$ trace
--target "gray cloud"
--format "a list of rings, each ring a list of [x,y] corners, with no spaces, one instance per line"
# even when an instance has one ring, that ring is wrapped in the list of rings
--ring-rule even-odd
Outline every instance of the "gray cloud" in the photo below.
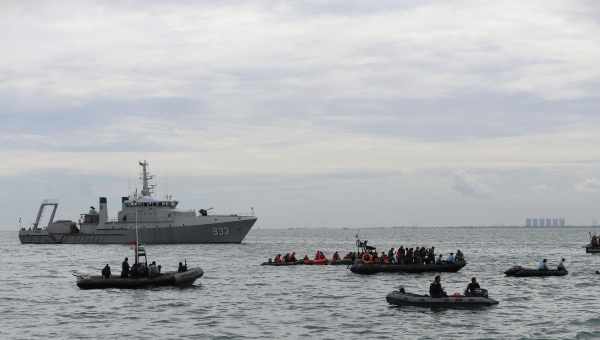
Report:
[[[543,191],[569,190],[594,196],[591,180],[600,156],[593,146],[600,142],[599,95],[600,26],[596,2],[543,1],[457,2],[409,1],[311,1],[295,2],[234,0],[217,2],[178,1],[84,2],[12,2],[0,4],[0,39],[4,53],[0,73],[0,157],[0,176],[7,182],[25,169],[41,178],[68,168],[74,178],[92,173],[102,182],[129,169],[124,163],[145,156],[180,177],[228,175],[252,183],[248,191],[262,190],[263,176],[278,175],[280,182],[264,184],[274,188],[262,195],[289,199],[292,203],[264,200],[261,206],[291,211],[306,203],[325,224],[334,224],[324,205],[341,214],[359,207],[364,197],[371,212],[406,205],[406,219],[385,213],[377,223],[417,224],[474,221],[485,216],[466,217],[475,198],[487,198],[497,204],[518,192],[536,195]],[[537,202],[519,201],[528,211],[508,205],[493,213],[499,221],[545,209],[537,204],[557,205],[551,198],[538,198]],[[62,196],[91,196],[57,190],[40,191],[21,177],[11,193],[22,200],[55,191]],[[423,212],[431,211],[428,199],[449,207],[428,218]],[[269,225],[284,225],[284,213]],[[574,217],[589,213],[572,206]],[[344,221],[362,221],[360,215],[351,215]],[[57,182],[72,186],[64,177]],[[75,186],[90,187],[75,180]]]

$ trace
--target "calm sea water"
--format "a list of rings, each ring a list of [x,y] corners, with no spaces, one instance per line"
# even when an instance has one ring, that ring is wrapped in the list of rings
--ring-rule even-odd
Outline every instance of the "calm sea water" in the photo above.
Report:
[[[201,266],[206,274],[193,287],[184,289],[166,288],[147,290],[78,290],[71,271],[98,272],[107,261],[116,273],[124,256],[131,256],[131,249],[120,245],[20,245],[15,232],[0,232],[0,251],[2,255],[0,282],[0,339],[93,338],[127,337],[133,339],[164,338],[314,338],[318,339],[369,338],[485,338],[489,339],[520,338],[582,339],[600,337],[600,293],[597,286],[600,276],[594,273],[600,266],[600,256],[586,255],[583,246],[588,239],[589,228],[549,229],[497,228],[377,228],[360,230],[360,235],[383,250],[399,246],[435,246],[438,251],[449,252],[461,248],[469,264],[459,273],[441,275],[447,293],[462,292],[471,276],[476,276],[492,297],[500,301],[499,306],[480,310],[440,310],[390,307],[385,300],[385,295],[401,284],[409,291],[426,294],[433,274],[383,274],[361,277],[340,266],[263,267],[259,264],[275,254],[295,250],[300,257],[321,248],[329,257],[334,250],[346,251],[353,248],[356,229],[338,229],[253,230],[242,245],[195,245],[147,246],[148,255],[170,271],[180,260],[187,259],[189,266]],[[501,272],[514,264],[532,265],[542,257],[547,257],[554,266],[561,257],[567,258],[568,276],[547,278],[506,278]]]

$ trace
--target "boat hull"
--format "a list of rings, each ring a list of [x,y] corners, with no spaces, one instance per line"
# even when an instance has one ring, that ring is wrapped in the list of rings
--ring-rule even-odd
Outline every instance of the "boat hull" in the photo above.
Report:
[[[169,272],[153,278],[127,278],[113,277],[106,279],[99,276],[80,276],[77,280],[77,286],[82,289],[106,289],[110,288],[129,289],[133,289],[164,286],[179,286],[177,287],[189,286],[193,284],[195,280],[203,276],[203,270],[200,268],[193,268],[185,272]]]
[[[256,217],[241,220],[199,225],[146,227],[138,228],[139,238],[144,244],[179,244],[202,243],[241,243],[256,221]],[[45,244],[128,244],[136,241],[135,229],[129,228],[108,228],[98,230],[94,233],[51,234],[44,230],[20,230],[19,235],[20,243]]]
[[[467,262],[455,263],[425,264],[389,264],[371,263],[357,262],[352,265],[350,269],[353,273],[360,274],[374,274],[383,272],[402,273],[412,273],[435,272],[457,272],[465,266]]]
[[[483,297],[461,296],[452,296],[437,298],[433,298],[427,295],[420,295],[407,293],[395,292],[389,293],[386,297],[387,303],[398,306],[412,306],[434,308],[476,308],[496,305],[500,302],[489,298]]]
[[[518,267],[513,267],[504,272],[506,276],[517,277],[538,277],[559,276],[564,276],[568,274],[568,270],[541,270],[521,267],[517,266]]]
[[[600,253],[600,247],[593,247],[588,245],[587,247],[586,245],[586,253],[588,253],[595,254]]]

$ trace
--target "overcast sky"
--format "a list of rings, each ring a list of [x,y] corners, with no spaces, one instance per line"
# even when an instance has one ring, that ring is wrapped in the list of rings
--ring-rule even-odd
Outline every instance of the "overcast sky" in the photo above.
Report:
[[[529,216],[564,216],[571,224],[589,224],[600,215],[600,5],[595,1],[209,1],[50,2],[7,1],[0,3],[0,123],[0,225],[12,230],[20,216],[30,224],[42,198],[60,198],[60,217],[74,219],[101,196],[108,196],[110,213],[116,215],[120,196],[135,188],[139,160],[148,159],[159,183],[158,194],[172,193],[184,208],[214,207],[220,213],[257,211],[259,228],[298,227],[355,227],[417,225],[519,225]]]

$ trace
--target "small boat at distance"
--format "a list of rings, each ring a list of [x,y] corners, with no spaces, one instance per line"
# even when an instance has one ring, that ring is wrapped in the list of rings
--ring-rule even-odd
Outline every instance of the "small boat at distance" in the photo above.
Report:
[[[564,276],[568,274],[568,272],[566,269],[562,270],[556,269],[538,269],[528,268],[520,266],[514,266],[504,272],[506,276],[517,277],[537,277],[560,276]]]
[[[585,246],[586,252],[587,253],[596,254],[600,253],[600,247],[596,246],[593,246],[589,244]]]

